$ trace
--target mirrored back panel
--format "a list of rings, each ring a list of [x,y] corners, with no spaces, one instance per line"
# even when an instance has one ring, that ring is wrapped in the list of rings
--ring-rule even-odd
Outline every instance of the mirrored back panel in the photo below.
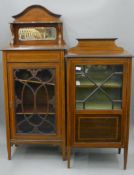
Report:
[[[18,32],[18,36],[20,37],[18,37],[20,41],[36,41],[40,40],[38,41],[45,40],[56,40],[57,32],[56,33],[56,28],[54,27],[22,27],[24,28],[19,28]]]

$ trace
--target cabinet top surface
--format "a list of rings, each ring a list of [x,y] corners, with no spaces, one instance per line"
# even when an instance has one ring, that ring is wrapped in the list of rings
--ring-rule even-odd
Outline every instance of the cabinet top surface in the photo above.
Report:
[[[26,46],[11,47],[7,47],[0,49],[2,51],[33,51],[31,50],[35,51],[33,50],[37,51],[41,51],[45,50],[43,51],[47,50],[45,51],[49,50],[47,51],[52,50],[66,50],[67,46],[66,48],[66,45],[57,45],[59,46],[55,45],[57,46],[35,46],[37,47],[32,46],[28,46],[24,47]]]
[[[77,39],[78,41],[78,45],[72,48],[71,48],[67,51],[66,58],[70,58],[87,57],[133,57],[127,51],[122,48],[117,46],[115,42],[116,40],[116,38],[93,38],[89,39],[87,38],[85,39]]]

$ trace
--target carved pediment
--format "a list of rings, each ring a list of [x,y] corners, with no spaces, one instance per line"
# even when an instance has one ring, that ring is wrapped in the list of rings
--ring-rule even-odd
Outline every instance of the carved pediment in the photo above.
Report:
[[[60,19],[59,19],[61,15],[55,14],[47,9],[47,8],[44,7],[39,5],[32,5],[34,6],[30,6],[20,13],[12,17],[15,19],[14,22],[32,22],[30,21],[37,22],[60,22]]]

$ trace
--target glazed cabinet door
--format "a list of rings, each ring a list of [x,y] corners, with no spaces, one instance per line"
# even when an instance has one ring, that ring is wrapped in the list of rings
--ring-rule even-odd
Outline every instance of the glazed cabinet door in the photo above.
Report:
[[[122,108],[122,93],[123,73],[123,66],[121,65],[76,65],[75,68],[76,88],[76,110],[121,110]]]
[[[101,59],[92,60],[90,61],[86,61],[76,60],[70,61],[69,68],[73,76],[69,75],[72,83],[69,87],[70,89],[69,93],[71,98],[69,102],[70,106],[69,110],[71,111],[70,119],[69,119],[72,123],[71,128],[70,135],[73,134],[71,141],[73,145],[83,145],[88,146],[98,142],[98,146],[100,146],[108,143],[112,145],[113,143],[122,144],[123,137],[123,129],[126,118],[127,117],[126,112],[126,101],[127,79],[127,61],[122,61],[116,60],[101,61]]]
[[[10,100],[9,104],[10,108],[11,135],[12,138],[27,138],[31,139],[36,138],[55,138],[60,136],[60,118],[59,118],[61,114],[60,109],[61,102],[59,94],[60,92],[60,78],[59,63],[52,64],[54,63],[9,63],[8,66],[9,88],[9,96]]]

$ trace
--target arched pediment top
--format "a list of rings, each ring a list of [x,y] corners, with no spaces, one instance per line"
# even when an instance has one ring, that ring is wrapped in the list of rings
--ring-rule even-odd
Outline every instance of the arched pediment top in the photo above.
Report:
[[[47,8],[44,7],[39,5],[34,5],[30,6],[24,10],[20,13],[16,15],[12,16],[15,19],[14,22],[60,22],[60,19],[58,19],[62,16],[61,15],[55,14],[47,9]]]

